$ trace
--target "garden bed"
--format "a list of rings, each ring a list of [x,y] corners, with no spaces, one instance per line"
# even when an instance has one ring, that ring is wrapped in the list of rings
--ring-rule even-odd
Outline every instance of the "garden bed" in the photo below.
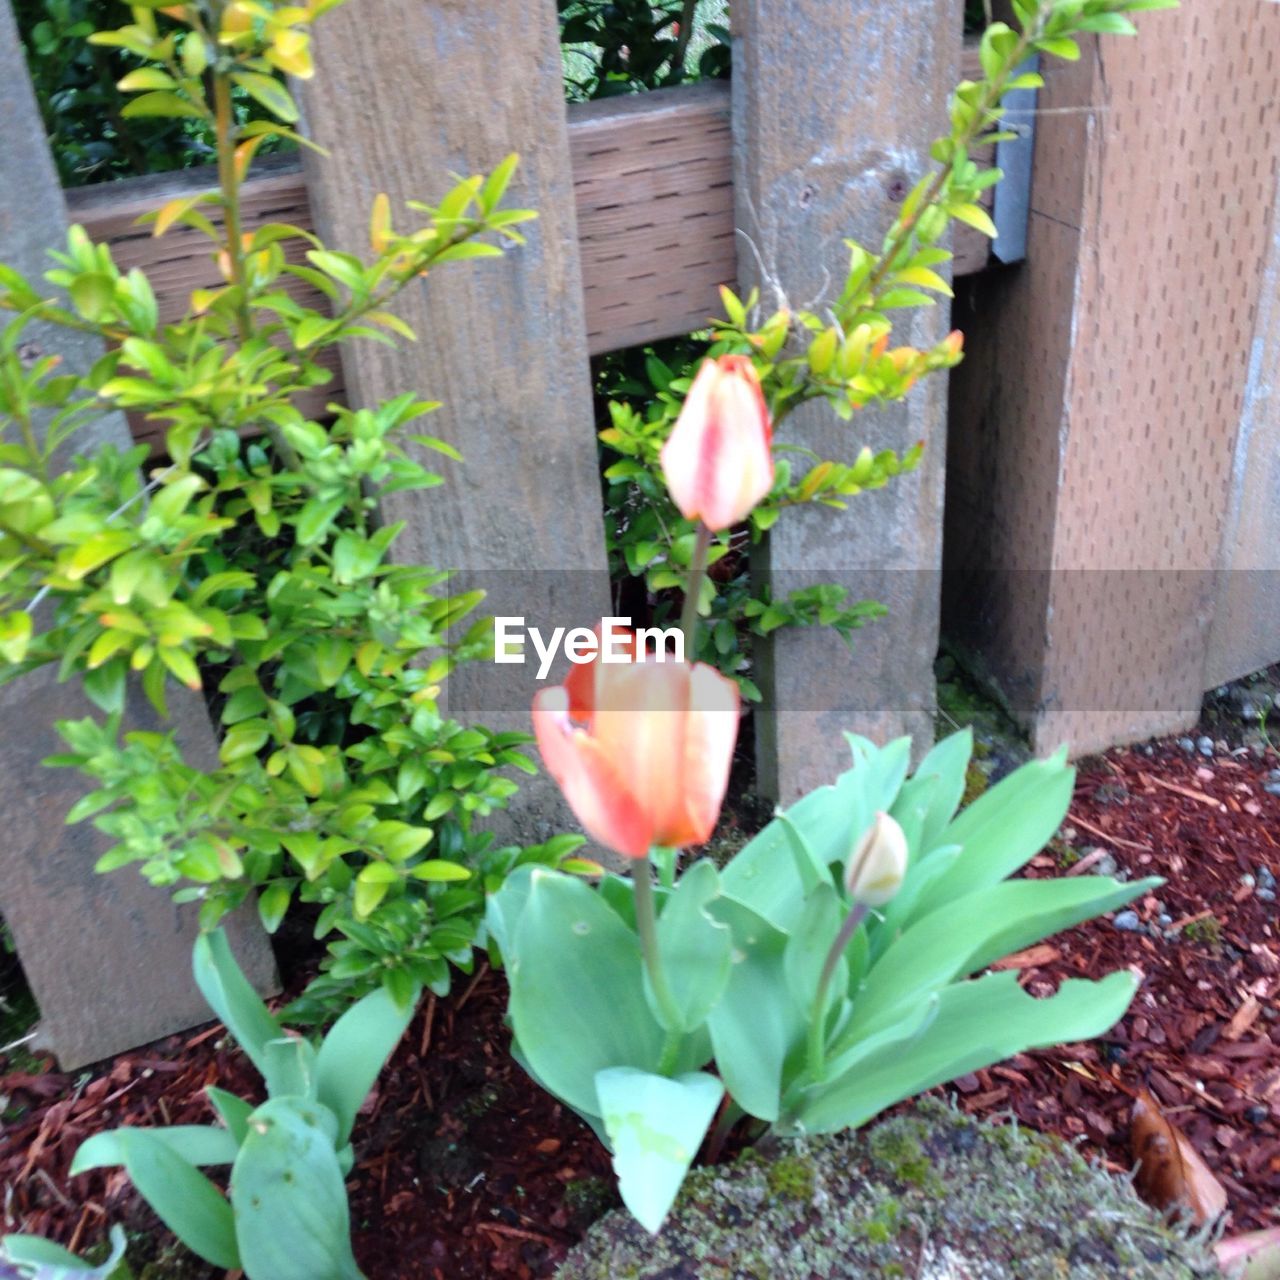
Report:
[[[1280,977],[1277,907],[1269,877],[1280,873],[1280,800],[1276,752],[1216,751],[1210,756],[1170,740],[1108,754],[1082,767],[1064,837],[1032,861],[1028,874],[1060,874],[1063,864],[1097,872],[1112,858],[1121,874],[1166,876],[1166,886],[1119,915],[1094,921],[1013,958],[1030,993],[1047,995],[1061,979],[1137,965],[1147,981],[1124,1021],[1103,1041],[1024,1055],[956,1082],[960,1107],[973,1115],[1015,1115],[1021,1122],[1077,1142],[1118,1172],[1132,1167],[1127,1135],[1131,1090],[1149,1088],[1227,1188],[1233,1231],[1275,1225],[1280,1178],[1280,1030],[1273,1008]],[[614,1202],[607,1155],[578,1119],[530,1083],[508,1055],[502,976],[485,970],[460,982],[450,999],[427,1001],[378,1085],[358,1131],[359,1159],[351,1183],[357,1258],[375,1280],[465,1280],[480,1276],[549,1277],[592,1219]],[[65,1175],[76,1146],[87,1134],[116,1125],[207,1122],[212,1118],[201,1089],[212,1082],[253,1096],[259,1079],[214,1026],[120,1057],[78,1077],[56,1072],[47,1059],[0,1058],[0,1099],[7,1120],[0,1161],[9,1225],[85,1246],[117,1220],[141,1235],[153,1234],[157,1223],[121,1172],[96,1172],[71,1182]],[[305,979],[306,959],[292,964],[291,986]],[[153,1278],[209,1274],[165,1267]]]

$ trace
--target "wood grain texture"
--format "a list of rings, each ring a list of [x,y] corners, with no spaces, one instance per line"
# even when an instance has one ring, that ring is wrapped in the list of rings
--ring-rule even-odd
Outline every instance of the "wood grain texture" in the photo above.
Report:
[[[718,286],[733,283],[737,275],[729,86],[715,83],[568,106],[568,136],[588,345],[591,355],[687,333],[720,313]],[[190,228],[174,227],[159,239],[135,220],[170,199],[216,186],[216,170],[202,168],[81,188],[65,193],[71,219],[82,223],[92,238],[110,244],[122,271],[138,267],[148,272],[165,320],[178,319],[186,310],[191,290],[221,283],[204,237]],[[289,156],[260,161],[243,190],[246,228],[277,220],[315,230],[301,159]],[[960,276],[982,270],[990,257],[987,239],[965,226],[956,232],[954,272]],[[327,352],[321,360],[333,369],[333,381],[299,398],[304,412],[321,415],[327,402],[346,396],[337,353]],[[300,280],[285,283],[289,293],[307,306],[325,306],[324,297]],[[129,420],[136,438],[154,438],[158,431],[139,414]],[[299,260],[306,245],[295,241],[288,256]]]
[[[72,1070],[209,1019],[209,1012],[191,977],[191,951],[197,931],[197,906],[175,907],[167,890],[149,886],[132,866],[103,876],[93,866],[112,843],[88,822],[66,827],[65,814],[92,785],[76,770],[46,768],[43,757],[67,749],[54,730],[54,721],[97,715],[74,682],[59,683],[52,666],[0,687],[0,804],[6,835],[0,846],[0,911],[12,931],[25,974],[40,1009],[39,1045],[53,1050],[63,1070]],[[44,136],[8,4],[0,0],[0,191],[0,260],[37,279],[46,265],[45,249],[65,241],[65,214],[51,158],[45,148],[32,142]],[[169,724],[187,761],[197,767],[216,765],[216,744],[201,697],[171,687]],[[66,371],[86,371],[102,350],[93,338],[59,329],[31,327],[24,334],[33,354],[58,354]],[[231,918],[228,927],[242,962],[260,989],[274,989],[274,963],[253,910]],[[76,436],[76,446],[88,451],[103,443],[127,448],[129,435],[121,417],[107,414]],[[130,702],[123,729],[160,729],[138,696]]]
[[[367,243],[368,210],[377,192],[387,190],[394,210],[407,198],[437,199],[450,173],[487,172],[513,150],[522,158],[505,203],[539,210],[525,243],[503,257],[445,265],[397,299],[396,308],[423,339],[395,351],[373,344],[349,345],[343,355],[347,397],[361,407],[410,389],[443,402],[429,428],[461,449],[465,464],[429,462],[449,483],[427,493],[395,494],[384,503],[385,518],[407,522],[394,550],[400,559],[458,570],[457,585],[486,590],[485,612],[526,617],[531,625],[592,625],[608,612],[609,596],[584,311],[555,6],[552,1],[490,0],[483,5],[452,0],[367,0],[335,11],[316,31],[317,77],[304,96],[308,129],[332,158],[306,162],[315,225],[329,243],[353,247]],[[457,718],[526,731],[536,668],[475,663],[453,675],[446,686],[449,713]],[[542,776],[522,787],[513,835],[530,838],[565,829],[556,791]]]
[[[839,289],[847,235],[875,247],[894,217],[895,204],[930,167],[929,143],[946,128],[946,101],[960,66],[960,29],[953,0],[863,0],[834,7],[819,0],[736,0],[733,89],[737,222],[750,236],[755,252],[739,256],[741,284],[761,286],[765,299],[816,310]],[[839,582],[857,599],[874,598],[888,604],[890,616],[859,633],[852,653],[825,627],[776,632],[760,656],[764,709],[758,727],[758,770],[762,785],[784,804],[836,775],[845,751],[840,732],[851,729],[881,740],[909,732],[919,753],[932,738],[946,419],[946,377],[937,374],[923,381],[903,403],[841,421],[823,404],[806,405],[783,424],[779,438],[811,447],[825,458],[852,459],[863,444],[902,450],[922,439],[927,448],[919,471],[853,500],[847,512],[800,508],[777,523],[759,558],[758,571],[777,597],[814,582]],[[948,307],[904,313],[897,339],[922,346],[942,338],[948,326]]]

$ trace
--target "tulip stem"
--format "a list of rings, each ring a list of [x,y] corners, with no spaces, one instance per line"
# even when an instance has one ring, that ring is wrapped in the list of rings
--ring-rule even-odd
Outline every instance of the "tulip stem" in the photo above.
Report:
[[[673,1069],[682,1037],[678,1029],[681,1023],[680,1011],[669,986],[661,962],[658,944],[655,900],[650,862],[647,857],[633,866],[633,877],[635,912],[643,959],[653,993],[666,1024],[667,1036],[659,1065],[659,1074],[669,1075]]]
[[[708,556],[713,531],[705,524],[699,521],[689,572],[683,604],[680,624],[684,639],[684,656],[686,661],[692,663],[696,658],[695,644],[701,583],[706,572]]]
[[[828,953],[818,982],[808,1035],[807,1067],[810,1078],[815,1085],[821,1081],[825,1068],[825,1017],[828,988],[840,959],[869,910],[865,904],[855,902],[846,917],[839,932]]]

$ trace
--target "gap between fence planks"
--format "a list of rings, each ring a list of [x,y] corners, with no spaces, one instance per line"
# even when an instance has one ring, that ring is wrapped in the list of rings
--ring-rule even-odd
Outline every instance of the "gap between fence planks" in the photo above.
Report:
[[[690,332],[721,312],[717,286],[737,279],[728,85],[713,83],[568,106],[569,136],[589,349],[592,355]],[[152,280],[163,321],[177,320],[186,312],[191,290],[221,284],[203,235],[178,225],[158,239],[135,219],[174,197],[216,186],[215,169],[199,168],[67,191],[68,213],[94,240],[110,244],[121,271],[140,266]],[[263,160],[241,192],[246,230],[271,221],[313,228],[299,159],[288,156]],[[987,266],[988,240],[965,226],[955,234],[955,275],[972,274]],[[321,415],[327,402],[344,397],[338,353],[330,348],[319,358],[334,371],[333,381],[298,398],[303,413]],[[323,296],[299,279],[286,278],[284,288],[307,306],[324,306]],[[134,414],[129,422],[138,440],[159,436],[157,428]],[[289,258],[300,261],[307,244],[297,240],[286,245]]]

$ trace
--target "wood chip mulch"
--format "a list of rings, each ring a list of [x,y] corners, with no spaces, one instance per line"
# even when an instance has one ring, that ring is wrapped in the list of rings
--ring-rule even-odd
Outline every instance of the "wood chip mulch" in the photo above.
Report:
[[[473,980],[461,979],[449,1000],[427,999],[361,1116],[356,1167],[349,1180],[356,1257],[370,1280],[475,1280],[496,1276],[527,1280],[550,1276],[593,1218],[613,1204],[609,1158],[588,1128],[530,1081],[510,1057],[502,1020],[506,985],[486,968]],[[215,1119],[202,1091],[210,1082],[256,1100],[262,1098],[261,1080],[218,1025],[120,1057],[79,1078],[55,1071],[0,1073],[0,1108],[8,1115],[0,1143],[0,1199],[4,1200],[3,1230],[33,1231],[77,1248],[103,1238],[110,1223],[158,1236],[164,1232],[122,1171],[95,1171],[70,1180],[66,1173],[78,1144],[94,1132],[124,1124],[212,1123]],[[184,1280],[222,1274],[200,1266],[182,1273]]]
[[[1229,1199],[1231,1232],[1280,1224],[1280,981],[1280,906],[1265,894],[1267,875],[1280,878],[1280,797],[1264,791],[1280,758],[1242,753],[1208,759],[1183,752],[1175,743],[1159,743],[1149,757],[1142,749],[1115,750],[1081,769],[1068,822],[1082,857],[1069,870],[1085,874],[1106,871],[1108,856],[1133,878],[1162,875],[1167,884],[1131,905],[1141,931],[1116,928],[1119,913],[1083,925],[1012,958],[1023,986],[1033,995],[1048,995],[1066,977],[1095,977],[1129,966],[1143,974],[1142,986],[1126,1018],[1102,1041],[1027,1054],[957,1081],[961,1105],[972,1114],[1012,1113],[1023,1123],[1079,1141],[1120,1173],[1133,1168],[1128,1139],[1131,1092],[1147,1086],[1224,1185]],[[1047,851],[1032,861],[1029,876],[1064,874],[1057,858]]]
[[[1187,756],[1174,744],[1157,744],[1149,756],[1141,749],[1112,752],[1081,771],[1071,812],[1078,872],[1107,870],[1107,857],[1133,877],[1160,874],[1168,884],[1132,905],[1140,931],[1117,929],[1114,916],[1078,927],[1013,959],[1029,992],[1048,995],[1061,979],[1135,966],[1145,978],[1129,1015],[1103,1041],[1024,1055],[956,1082],[961,1104],[969,1113],[1005,1116],[1079,1142],[1121,1172],[1133,1165],[1127,1141],[1131,1091],[1147,1086],[1228,1189],[1232,1232],[1278,1224],[1280,1191],[1280,913],[1259,893],[1261,868],[1280,877],[1280,798],[1263,790],[1277,758]],[[482,971],[476,980],[461,979],[449,1000],[427,1000],[380,1082],[360,1127],[358,1164],[350,1180],[356,1253],[370,1280],[476,1280],[480,1277],[548,1278],[594,1215],[609,1205],[609,1160],[588,1129],[530,1082],[508,1056],[501,976]],[[207,1123],[213,1118],[202,1091],[209,1082],[258,1098],[257,1075],[216,1026],[137,1050],[80,1075],[8,1069],[0,1057],[0,1187],[4,1230],[35,1231],[77,1248],[103,1238],[110,1222],[156,1234],[157,1222],[118,1170],[66,1177],[77,1144],[91,1133],[121,1124]],[[1054,852],[1035,858],[1028,875],[1062,874]]]

